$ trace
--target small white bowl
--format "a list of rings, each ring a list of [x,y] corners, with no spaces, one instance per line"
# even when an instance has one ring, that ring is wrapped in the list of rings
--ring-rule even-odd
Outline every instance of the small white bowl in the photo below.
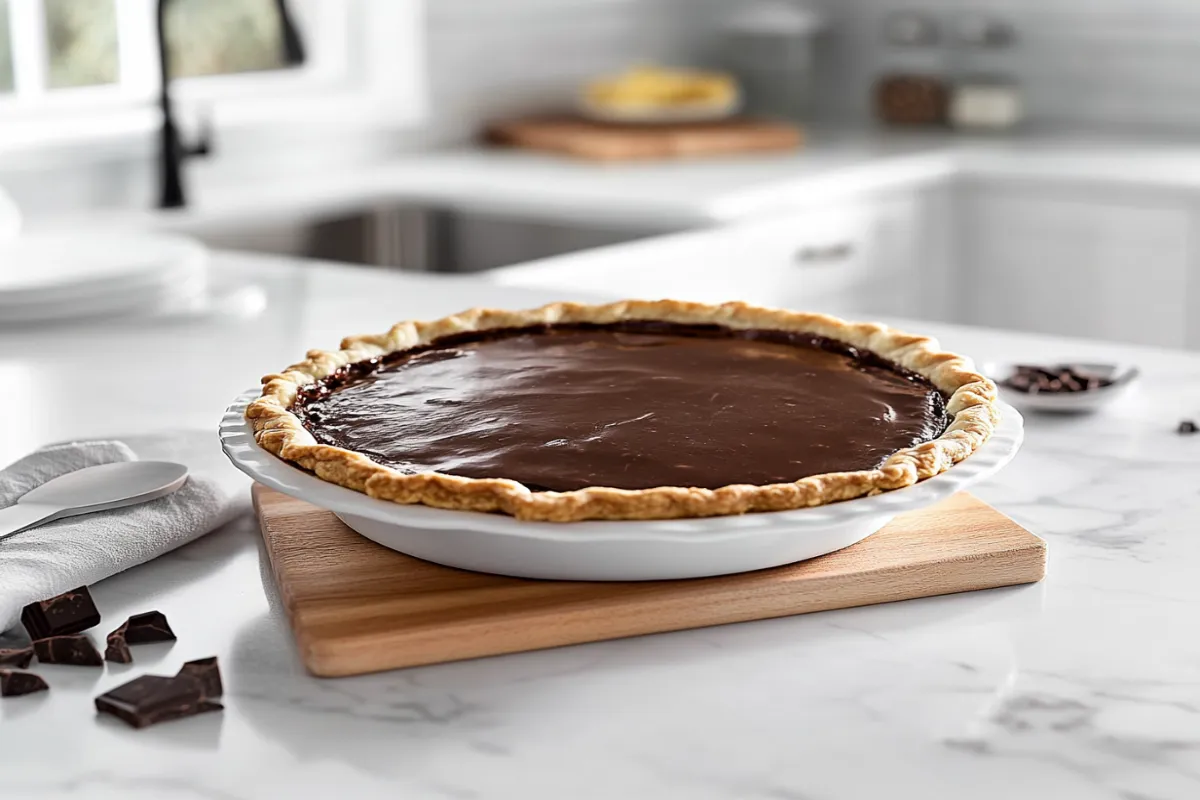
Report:
[[[1006,386],[1004,382],[1016,373],[1018,364],[1012,363],[986,363],[982,368],[985,375],[997,383],[1001,396],[1006,402],[1023,409],[1063,413],[1081,413],[1094,411],[1112,402],[1125,393],[1141,373],[1135,366],[1126,364],[1108,364],[1069,359],[1061,359],[1040,364],[1020,363],[1050,369],[1062,365],[1067,365],[1112,381],[1109,385],[1100,388],[1078,392],[1044,393],[1027,393]]]
[[[334,512],[348,527],[386,547],[436,563],[469,570],[528,578],[605,581],[632,581],[692,578],[744,572],[796,562],[845,548],[875,533],[898,514],[932,505],[994,474],[1014,457],[1023,439],[1023,421],[1018,411],[1001,403],[1001,421],[991,439],[970,457],[941,474],[903,489],[813,508],[710,518],[646,521],[530,522],[499,514],[449,510],[388,502],[324,481],[260,448],[244,415],[247,403],[262,392],[255,388],[229,406],[219,428],[222,447],[235,466],[264,485]]]

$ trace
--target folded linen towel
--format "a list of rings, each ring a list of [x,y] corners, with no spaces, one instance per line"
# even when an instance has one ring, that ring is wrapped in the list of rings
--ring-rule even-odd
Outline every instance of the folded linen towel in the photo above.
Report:
[[[138,505],[63,519],[0,540],[0,633],[17,625],[23,606],[98,581],[165,554],[224,525],[248,509],[244,480],[224,467],[197,449],[195,434],[177,433],[126,440],[135,446],[119,441],[74,442],[50,446],[28,455],[0,471],[0,508],[11,505],[22,495],[54,477],[89,466],[137,459],[139,455],[149,458],[180,461],[190,467],[187,483],[171,495]],[[211,432],[205,438],[211,443]]]

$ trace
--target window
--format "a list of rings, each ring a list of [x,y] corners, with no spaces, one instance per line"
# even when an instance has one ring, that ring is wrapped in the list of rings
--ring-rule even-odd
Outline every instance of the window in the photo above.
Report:
[[[167,11],[167,31],[172,51],[171,75],[180,77],[238,73],[286,68],[278,9],[275,0],[173,0]]]
[[[106,87],[125,96],[144,95],[157,69],[154,32],[156,0],[0,0],[0,88],[16,93],[11,99],[31,104],[50,99],[59,91],[84,87]],[[172,76],[180,78],[285,69],[277,0],[169,0],[166,9],[166,31],[172,57]],[[311,9],[332,4],[318,0],[298,3]]]
[[[52,89],[69,87],[112,84],[118,81],[118,51],[116,7],[115,0],[44,0],[43,7],[47,55],[47,86]]]
[[[302,120],[337,121],[345,126],[409,123],[424,113],[421,0],[286,0],[305,52],[302,65],[290,66],[276,0],[168,0],[164,21],[171,59],[172,90],[183,123],[190,126],[199,114],[210,118],[219,129],[286,124]],[[0,152],[48,147],[149,132],[158,122],[159,61],[155,36],[157,0],[0,0]]]
[[[10,41],[7,0],[0,0],[0,95],[11,92],[13,88],[13,78],[12,55]]]

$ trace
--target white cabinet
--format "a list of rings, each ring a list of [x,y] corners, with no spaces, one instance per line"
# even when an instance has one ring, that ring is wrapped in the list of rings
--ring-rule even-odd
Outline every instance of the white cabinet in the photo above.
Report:
[[[735,264],[738,281],[731,297],[768,305],[841,314],[905,314],[913,312],[916,294],[912,276],[917,261],[919,201],[915,193],[883,197],[833,210],[798,214],[790,218],[739,226],[731,235],[729,263]]]
[[[852,315],[915,315],[927,310],[920,304],[920,284],[912,278],[919,265],[921,197],[917,192],[905,192],[734,224],[718,228],[625,245],[495,271],[484,276],[499,283],[562,291],[564,296],[671,298],[708,302],[741,300],[757,304]]]
[[[1118,196],[1047,187],[980,184],[967,189],[964,199],[965,216],[958,243],[959,261],[964,272],[956,287],[965,313],[961,321],[987,326],[1181,348],[1188,343],[1190,244],[1195,219],[1187,201],[1166,196]]]
[[[487,276],[496,282],[553,291],[564,298],[673,298],[711,302],[743,300],[758,304],[827,312],[859,319],[903,317],[1161,346],[1200,348],[1200,237],[1200,199],[1184,193],[1057,182],[972,178],[961,182],[864,197],[836,204],[568,256],[492,272]]]

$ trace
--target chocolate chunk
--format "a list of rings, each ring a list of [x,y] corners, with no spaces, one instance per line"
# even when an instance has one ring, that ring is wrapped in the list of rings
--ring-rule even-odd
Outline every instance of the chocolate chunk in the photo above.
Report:
[[[1197,423],[1192,420],[1184,420],[1179,423],[1177,430],[1178,434],[1194,434],[1200,431],[1200,427],[1197,426]]]
[[[135,728],[144,728],[158,723],[223,709],[220,704],[208,699],[200,681],[187,677],[169,677],[145,675],[95,698],[95,705],[98,712],[113,715]]]
[[[33,644],[39,662],[47,664],[86,666],[103,666],[103,661],[99,653],[87,635],[78,635],[60,636],[37,640]]]
[[[127,664],[133,661],[131,653],[125,638],[125,626],[123,625],[108,635],[107,640],[107,647],[103,658],[108,662]]]
[[[158,611],[151,611],[132,616],[124,623],[108,635],[105,659],[117,663],[131,663],[133,659],[128,645],[175,641],[176,637],[163,613]]]
[[[84,586],[50,599],[30,604],[22,610],[21,621],[32,639],[36,640],[82,632],[98,624],[101,618],[88,589]]]
[[[175,641],[176,637],[163,613],[157,610],[131,616],[118,630],[125,629],[124,640],[131,645],[169,641]]]
[[[1080,367],[1072,365],[1057,366],[1049,369],[1033,365],[1015,365],[1013,374],[1000,383],[1008,388],[1031,394],[1048,393],[1073,393],[1090,391],[1112,385],[1112,380],[1085,371]]]
[[[0,669],[0,697],[12,697],[26,695],[50,689],[41,677],[32,673]]]
[[[188,678],[198,682],[205,696],[209,698],[220,697],[223,693],[223,685],[216,656],[192,661],[184,663],[177,676],[179,678]]]
[[[0,667],[15,667],[19,669],[24,669],[28,667],[32,661],[34,654],[32,646],[18,649],[0,649]]]

